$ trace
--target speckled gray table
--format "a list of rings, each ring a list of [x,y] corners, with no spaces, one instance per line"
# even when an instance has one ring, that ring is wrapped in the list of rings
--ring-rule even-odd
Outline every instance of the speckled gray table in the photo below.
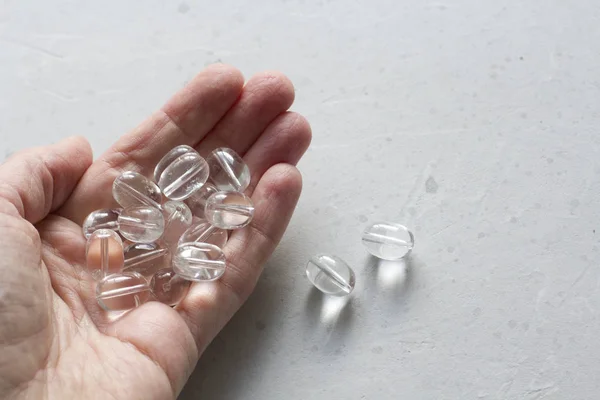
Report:
[[[291,77],[297,88],[296,110],[305,114],[313,125],[314,142],[301,165],[306,187],[287,235],[271,260],[253,296],[209,348],[180,398],[187,399],[595,399],[600,391],[599,289],[600,187],[600,6],[596,0],[328,1],[254,1],[232,2],[114,1],[3,1],[0,11],[0,128],[2,153],[49,142],[71,134],[86,134],[97,153],[151,112],[205,64],[221,61],[237,65],[247,76],[264,68],[280,69]],[[367,223],[384,218],[413,227],[417,246],[407,268],[371,260],[360,246],[360,232]],[[347,260],[357,271],[357,288],[345,305],[313,292],[302,273],[307,257],[320,251],[332,252]]]

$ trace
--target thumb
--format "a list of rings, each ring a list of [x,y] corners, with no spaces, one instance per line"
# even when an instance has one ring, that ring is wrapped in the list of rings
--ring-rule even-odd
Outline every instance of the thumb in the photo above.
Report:
[[[15,207],[17,213],[34,225],[61,205],[69,196],[84,173],[92,163],[92,150],[86,139],[81,137],[71,137],[52,145],[28,149],[16,153],[7,159],[0,167],[0,199],[6,200]]]

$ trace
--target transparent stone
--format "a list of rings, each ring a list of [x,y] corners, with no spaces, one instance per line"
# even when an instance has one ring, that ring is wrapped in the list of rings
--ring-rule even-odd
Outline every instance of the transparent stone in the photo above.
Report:
[[[168,152],[157,164],[154,170],[153,177],[155,182],[159,182],[162,174],[167,167],[172,164],[174,160],[185,154],[196,151],[193,148],[187,145],[181,145],[175,147]]]
[[[94,280],[99,280],[110,274],[122,271],[124,265],[123,246],[121,238],[115,231],[107,229],[100,229],[93,232],[87,240],[86,251],[86,259],[87,269]]]
[[[207,182],[204,186],[197,191],[193,193],[190,197],[185,200],[186,205],[188,205],[193,216],[200,218],[204,218],[205,206],[207,200],[210,196],[219,190],[213,185]]]
[[[193,242],[213,244],[220,248],[224,247],[228,238],[228,234],[226,230],[213,226],[207,221],[202,220],[191,225],[181,236],[179,240],[179,244]]]
[[[99,282],[96,287],[96,298],[99,304],[104,310],[111,311],[117,311],[133,309],[146,302],[150,299],[150,288],[148,282],[142,275],[135,272],[123,272],[121,273],[109,275]]]
[[[250,198],[242,193],[238,192],[217,192],[209,197],[205,206],[205,219],[215,226],[224,229],[236,229],[241,228],[247,225],[251,222],[254,212],[254,207]]]
[[[164,247],[174,250],[177,245],[182,234],[191,226],[193,217],[189,208],[186,204],[180,201],[168,201],[163,206],[163,213],[165,220],[165,224],[164,233],[160,240]]]
[[[170,265],[169,251],[156,243],[133,243],[125,248],[124,253],[124,271],[137,272],[148,278],[152,276],[157,271]]]
[[[387,260],[395,260],[403,258],[411,252],[414,246],[414,237],[411,231],[404,226],[399,224],[383,222],[379,222],[367,227],[364,231],[362,237],[362,243],[370,253],[376,257]]]
[[[248,167],[241,157],[233,150],[228,148],[216,148],[206,159],[210,169],[210,180],[219,190],[228,191],[243,191],[249,186],[251,175]]]
[[[118,231],[119,227],[117,219],[123,209],[101,209],[92,212],[88,215],[83,223],[82,228],[83,233],[86,239],[90,237],[93,232],[99,229],[109,229],[114,231]]]
[[[165,228],[165,221],[161,210],[150,206],[140,206],[124,209],[118,219],[121,235],[129,241],[139,243],[149,243],[154,241],[161,237]]]
[[[205,159],[192,149],[191,149],[172,160],[169,152],[157,166],[163,169],[157,182],[164,195],[171,200],[183,200],[187,198],[202,187],[208,179],[209,173],[209,168]],[[165,162],[169,161],[168,165],[160,165]]]
[[[189,289],[191,282],[182,278],[178,275],[170,268],[165,268],[156,272],[152,278],[150,285],[153,294],[157,301],[161,302],[168,305],[173,306],[177,305],[185,296]]]
[[[335,256],[329,255],[317,255],[310,259],[306,266],[306,274],[309,280],[316,288],[329,295],[342,296],[350,294],[354,288],[355,284],[355,274],[345,261]]]
[[[177,247],[177,251],[173,256],[173,269],[178,275],[187,280],[198,281],[212,281],[218,279],[224,274],[226,267],[226,261],[225,256],[221,249],[214,245],[205,243],[183,243]]]
[[[124,208],[127,208],[146,205],[161,209],[162,194],[157,185],[139,173],[131,171],[126,171],[114,180],[112,190],[114,199]]]

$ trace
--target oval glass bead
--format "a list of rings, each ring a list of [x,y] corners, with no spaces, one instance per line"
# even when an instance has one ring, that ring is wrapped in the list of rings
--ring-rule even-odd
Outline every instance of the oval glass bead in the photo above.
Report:
[[[221,277],[224,273],[226,269],[226,261],[225,256],[221,249],[214,245],[205,243],[182,243],[177,248],[177,250],[173,257],[173,269],[178,275],[187,280],[196,281],[212,281]]]
[[[248,167],[241,157],[233,150],[228,148],[217,148],[206,158],[210,171],[210,180],[219,190],[228,191],[243,191],[249,186],[251,175]]]
[[[162,174],[167,167],[175,160],[182,155],[191,152],[196,152],[193,148],[187,145],[181,145],[173,148],[166,154],[162,158],[157,164],[154,170],[153,177],[155,182],[159,182]]]
[[[124,253],[124,271],[130,271],[137,272],[146,277],[150,277],[157,271],[170,265],[170,259],[168,250],[155,243],[133,243],[125,248]]]
[[[82,228],[83,233],[86,238],[89,238],[94,231],[101,229],[109,229],[117,232],[119,227],[118,222],[118,218],[123,209],[101,209],[92,212],[88,215],[83,223]]]
[[[150,299],[150,288],[146,279],[141,275],[135,272],[123,272],[106,276],[103,280],[98,283],[96,287],[96,298],[99,304],[104,310],[111,311],[119,311],[132,309],[146,302]]]
[[[139,243],[147,243],[152,242],[161,237],[165,228],[165,221],[162,212],[156,208],[148,206],[139,206],[125,209],[121,214],[118,219],[121,235],[129,241]]]
[[[202,187],[208,179],[209,173],[209,169],[206,160],[195,151],[191,151],[180,156],[167,165],[162,173],[158,182],[158,186],[166,197],[172,200],[183,200],[187,198]]]
[[[99,280],[110,274],[122,271],[124,265],[123,244],[119,235],[114,231],[107,229],[101,229],[93,232],[87,240],[86,251],[86,259],[87,269],[94,280]]]
[[[310,282],[318,289],[326,294],[338,296],[344,296],[349,294],[353,291],[355,284],[355,274],[345,261],[335,256],[329,255],[317,255],[310,259],[306,266],[306,275]]]
[[[114,180],[112,189],[114,200],[124,208],[127,208],[146,205],[161,209],[162,194],[157,185],[139,173],[131,171],[126,171]]]
[[[242,193],[236,192],[218,192],[208,197],[205,207],[205,216],[206,220],[216,227],[224,229],[236,229],[241,228],[247,225],[251,222],[254,212],[254,206],[250,198]]]
[[[207,182],[204,186],[197,191],[193,193],[190,197],[185,200],[186,205],[188,205],[193,216],[200,218],[204,218],[205,207],[207,199],[213,194],[219,191],[215,186]]]
[[[226,230],[218,228],[205,221],[202,220],[191,225],[181,236],[178,244],[194,242],[212,244],[220,248],[224,247],[228,238],[228,234]]]
[[[164,233],[160,240],[161,243],[166,247],[172,250],[176,247],[182,234],[189,228],[193,221],[193,217],[189,208],[186,204],[180,201],[168,201],[163,206],[163,213],[165,220],[165,224]]]
[[[381,259],[390,260],[395,260],[400,259],[408,255],[412,250],[414,246],[414,234],[404,226],[399,224],[383,222],[379,222],[373,224],[365,229],[362,236],[362,242],[369,253]]]
[[[165,268],[156,272],[152,278],[150,285],[152,293],[157,301],[171,306],[175,306],[184,298],[188,291],[191,283],[190,281],[184,279],[178,275],[170,268]]]

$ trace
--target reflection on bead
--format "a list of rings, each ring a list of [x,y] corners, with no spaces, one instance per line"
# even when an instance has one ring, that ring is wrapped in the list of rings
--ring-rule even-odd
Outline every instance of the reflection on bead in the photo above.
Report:
[[[210,169],[210,177],[211,181],[219,190],[230,191],[244,191],[248,186],[251,178],[249,168],[240,156],[234,150],[227,148],[217,148],[206,159]]]
[[[224,247],[227,241],[228,237],[227,231],[213,226],[205,220],[195,223],[182,234],[179,240],[179,244],[191,242],[206,243],[213,244],[220,248]]]
[[[387,260],[395,260],[403,258],[411,252],[414,246],[414,237],[411,231],[404,226],[399,224],[383,222],[379,222],[367,227],[363,233],[362,239],[362,243],[370,253],[376,257]]]
[[[207,182],[204,186],[195,192],[188,198],[185,201],[186,205],[191,209],[192,215],[198,218],[204,218],[205,205],[207,200],[210,196],[219,190],[213,185]]]
[[[101,209],[92,212],[88,215],[83,223],[82,228],[83,233],[86,238],[89,238],[94,231],[101,229],[109,229],[115,231],[119,229],[118,221],[117,220],[122,210],[123,209]]]
[[[187,198],[202,187],[208,179],[209,173],[209,169],[206,160],[202,157],[193,148],[173,159],[171,152],[167,154],[163,160],[162,159],[154,173],[161,172],[157,182],[159,187],[167,198],[174,200],[183,200]],[[158,168],[162,168],[162,173]],[[162,162],[167,165],[161,165]]]
[[[224,229],[236,229],[241,228],[247,225],[251,222],[254,212],[254,207],[250,198],[242,193],[236,192],[217,192],[209,197],[206,203],[205,210],[205,219],[215,226]]]
[[[338,296],[345,296],[353,291],[355,284],[355,275],[352,269],[348,266],[346,262],[335,256],[327,255],[317,255],[310,259],[306,266],[306,275],[310,282],[318,289],[327,294]]]
[[[121,235],[132,242],[143,243],[147,243],[152,242],[160,238],[163,233],[165,226],[164,218],[162,213],[158,208],[147,206],[140,206],[124,209],[118,219]]]
[[[160,240],[164,247],[174,250],[177,245],[182,233],[186,231],[192,223],[192,214],[186,204],[180,201],[169,201],[163,205],[163,213],[165,220],[165,224],[164,233]]]
[[[211,244],[201,243],[184,243],[179,245],[176,252],[173,257],[173,269],[178,275],[187,280],[198,281],[210,281],[218,279],[224,274],[226,267],[226,261],[225,256],[221,249]]]
[[[150,286],[153,294],[156,300],[168,305],[173,306],[177,305],[187,293],[190,286],[191,282],[180,277],[170,268],[166,268],[160,270],[155,273],[151,281]]]
[[[127,171],[115,179],[112,190],[114,199],[124,208],[127,208],[146,205],[161,209],[160,204],[162,200],[162,194],[157,185],[139,173],[131,171]]]
[[[170,259],[168,250],[155,243],[133,243],[125,248],[124,253],[124,271],[130,271],[137,272],[146,277],[150,277],[158,270],[166,267],[170,265]]]
[[[106,229],[101,229],[93,232],[87,240],[86,251],[86,259],[87,269],[95,280],[99,280],[112,273],[120,272],[124,266],[123,245],[120,236],[114,231]]]
[[[128,310],[136,307],[148,301],[150,297],[150,289],[147,281],[143,276],[135,272],[123,272],[106,276],[103,280],[98,283],[96,287],[96,298],[99,304],[104,310],[111,311],[115,311]]]

